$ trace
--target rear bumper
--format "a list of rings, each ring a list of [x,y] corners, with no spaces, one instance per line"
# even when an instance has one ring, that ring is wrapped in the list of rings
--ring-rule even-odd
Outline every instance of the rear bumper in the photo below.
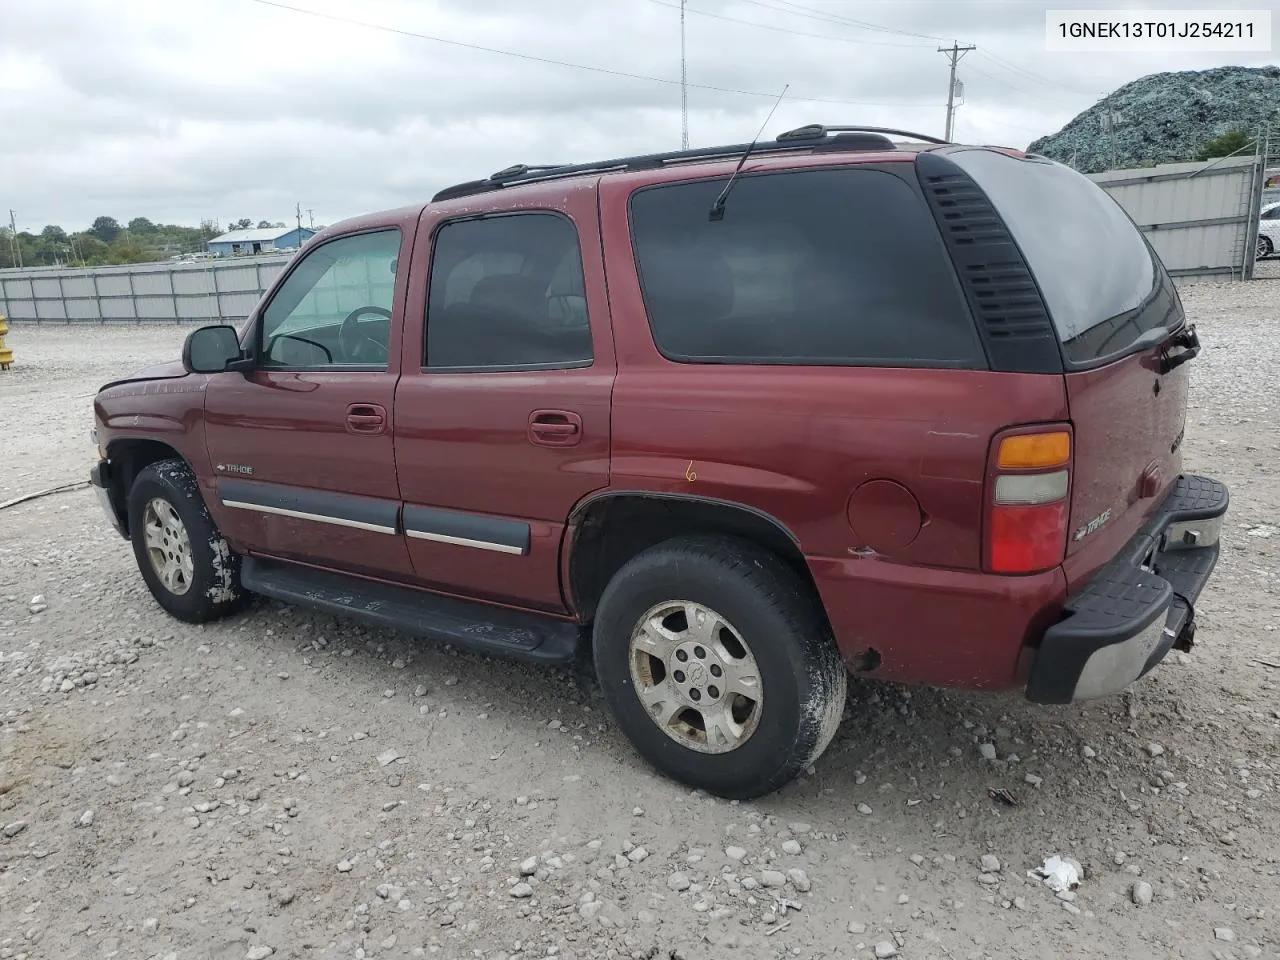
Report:
[[[116,492],[118,487],[113,484],[110,461],[100,459],[90,470],[89,481],[98,497],[99,501],[116,531],[127,540],[128,534],[122,504],[117,501]]]
[[[1062,703],[1099,698],[1117,693],[1148,672],[1174,648],[1189,649],[1195,630],[1194,605],[1215,567],[1219,553],[1219,533],[1230,499],[1225,485],[1207,478],[1184,475],[1145,525],[1112,560],[1096,572],[1082,589],[1066,598],[1062,619],[1046,630],[1033,662],[1026,692],[1027,699],[1043,703]]]

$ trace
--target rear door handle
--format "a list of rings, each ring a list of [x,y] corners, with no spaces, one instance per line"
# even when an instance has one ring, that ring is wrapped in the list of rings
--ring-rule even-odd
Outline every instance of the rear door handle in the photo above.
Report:
[[[386,408],[378,404],[357,403],[348,405],[346,413],[346,428],[349,433],[371,435],[380,435],[385,432],[387,420]]]
[[[580,415],[571,411],[557,410],[537,410],[530,414],[528,428],[528,438],[532,444],[547,446],[574,446],[580,441],[582,433],[582,421]]]

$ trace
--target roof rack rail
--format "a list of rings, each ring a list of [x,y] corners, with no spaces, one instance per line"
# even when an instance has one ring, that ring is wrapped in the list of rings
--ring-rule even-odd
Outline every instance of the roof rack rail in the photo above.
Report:
[[[939,145],[949,142],[928,135],[875,126],[828,126],[812,124],[782,133],[772,141],[715,146],[611,159],[578,164],[550,165],[533,165],[517,164],[499,171],[485,179],[466,182],[445,188],[434,195],[431,202],[436,202],[484,193],[515,185],[590,173],[659,168],[669,163],[740,157],[749,151],[753,155],[771,152],[823,149],[866,150],[892,149],[893,143],[885,137],[842,137],[838,134],[895,134]]]

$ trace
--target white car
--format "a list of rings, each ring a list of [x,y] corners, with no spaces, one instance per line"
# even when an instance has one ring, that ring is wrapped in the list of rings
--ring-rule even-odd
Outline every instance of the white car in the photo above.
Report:
[[[1256,251],[1256,258],[1260,259],[1274,253],[1280,249],[1280,202],[1273,202],[1263,207],[1260,214]]]

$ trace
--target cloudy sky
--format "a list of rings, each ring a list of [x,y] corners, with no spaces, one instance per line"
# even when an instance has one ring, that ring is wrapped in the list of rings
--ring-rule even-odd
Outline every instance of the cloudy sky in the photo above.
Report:
[[[515,162],[567,162],[680,147],[680,0],[55,0],[0,0],[0,211],[15,208],[20,229],[36,231],[49,222],[80,229],[98,215],[194,224],[204,218],[293,220],[295,201],[325,224],[361,212],[420,201],[443,185],[482,176]],[[1045,52],[1045,9],[1097,5],[1035,0],[686,0],[690,138],[693,145],[750,140],[786,83],[790,89],[766,130],[771,134],[809,122],[887,124],[942,135],[948,62],[936,48],[953,40],[978,46],[959,64],[966,97],[957,114],[956,140],[1021,146],[1057,128],[1115,87],[1154,71],[1275,62],[1273,54],[1077,54]],[[1218,9],[1269,4],[1168,0],[1144,5],[1113,0],[1105,6]]]

